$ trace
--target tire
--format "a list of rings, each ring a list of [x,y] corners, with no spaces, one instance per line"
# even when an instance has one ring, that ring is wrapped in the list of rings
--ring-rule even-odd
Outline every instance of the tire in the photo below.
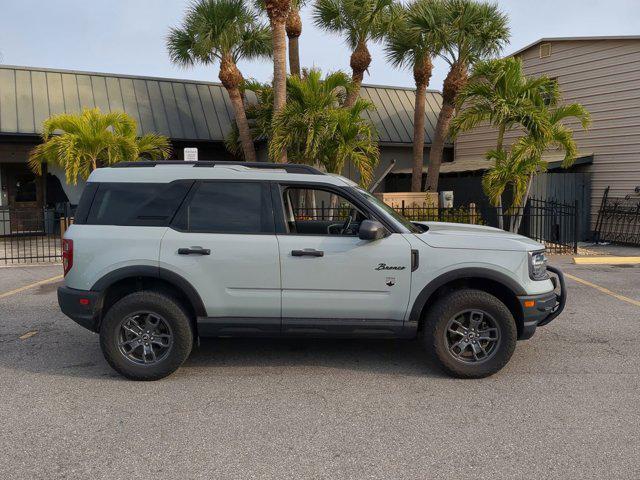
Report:
[[[133,380],[148,381],[161,379],[175,372],[189,356],[193,345],[193,331],[191,322],[183,307],[174,299],[164,294],[152,291],[140,291],[128,295],[117,302],[109,309],[101,324],[100,333],[100,345],[105,358],[111,367],[126,378]],[[152,332],[144,340],[145,332]]]
[[[422,333],[422,340],[425,348],[436,364],[446,373],[456,378],[481,378],[489,376],[501,370],[509,361],[515,349],[517,337],[517,328],[511,312],[499,299],[484,291],[469,289],[463,289],[453,292],[436,302],[427,312]]]

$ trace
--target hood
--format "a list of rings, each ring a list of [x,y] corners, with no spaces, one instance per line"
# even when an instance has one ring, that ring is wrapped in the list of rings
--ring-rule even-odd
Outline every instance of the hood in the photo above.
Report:
[[[427,232],[415,235],[425,243],[434,248],[451,248],[485,250],[524,251],[540,250],[544,249],[544,245],[524,236],[501,230],[497,228],[475,225],[440,222],[413,222],[428,227]]]

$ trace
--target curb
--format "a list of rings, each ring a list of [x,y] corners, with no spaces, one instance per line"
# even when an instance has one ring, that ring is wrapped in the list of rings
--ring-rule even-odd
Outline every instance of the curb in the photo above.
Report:
[[[584,265],[609,265],[632,264],[640,264],[640,257],[637,256],[633,257],[601,256],[595,256],[591,257],[588,256],[584,257],[574,257],[573,260],[575,264]]]

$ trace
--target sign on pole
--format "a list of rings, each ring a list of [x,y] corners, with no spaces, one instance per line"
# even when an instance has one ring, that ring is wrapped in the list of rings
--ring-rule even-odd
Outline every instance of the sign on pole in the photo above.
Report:
[[[184,148],[184,161],[198,161],[198,148]]]

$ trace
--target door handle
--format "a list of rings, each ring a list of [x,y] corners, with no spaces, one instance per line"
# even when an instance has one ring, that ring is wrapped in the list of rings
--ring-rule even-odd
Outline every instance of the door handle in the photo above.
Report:
[[[322,257],[324,256],[324,252],[319,250],[311,249],[305,249],[301,250],[293,250],[291,253],[292,256],[297,257],[307,256],[316,257]]]
[[[210,249],[206,249],[199,246],[191,246],[193,247],[183,248],[179,248],[178,250],[178,254],[181,255],[210,255],[211,252]]]

